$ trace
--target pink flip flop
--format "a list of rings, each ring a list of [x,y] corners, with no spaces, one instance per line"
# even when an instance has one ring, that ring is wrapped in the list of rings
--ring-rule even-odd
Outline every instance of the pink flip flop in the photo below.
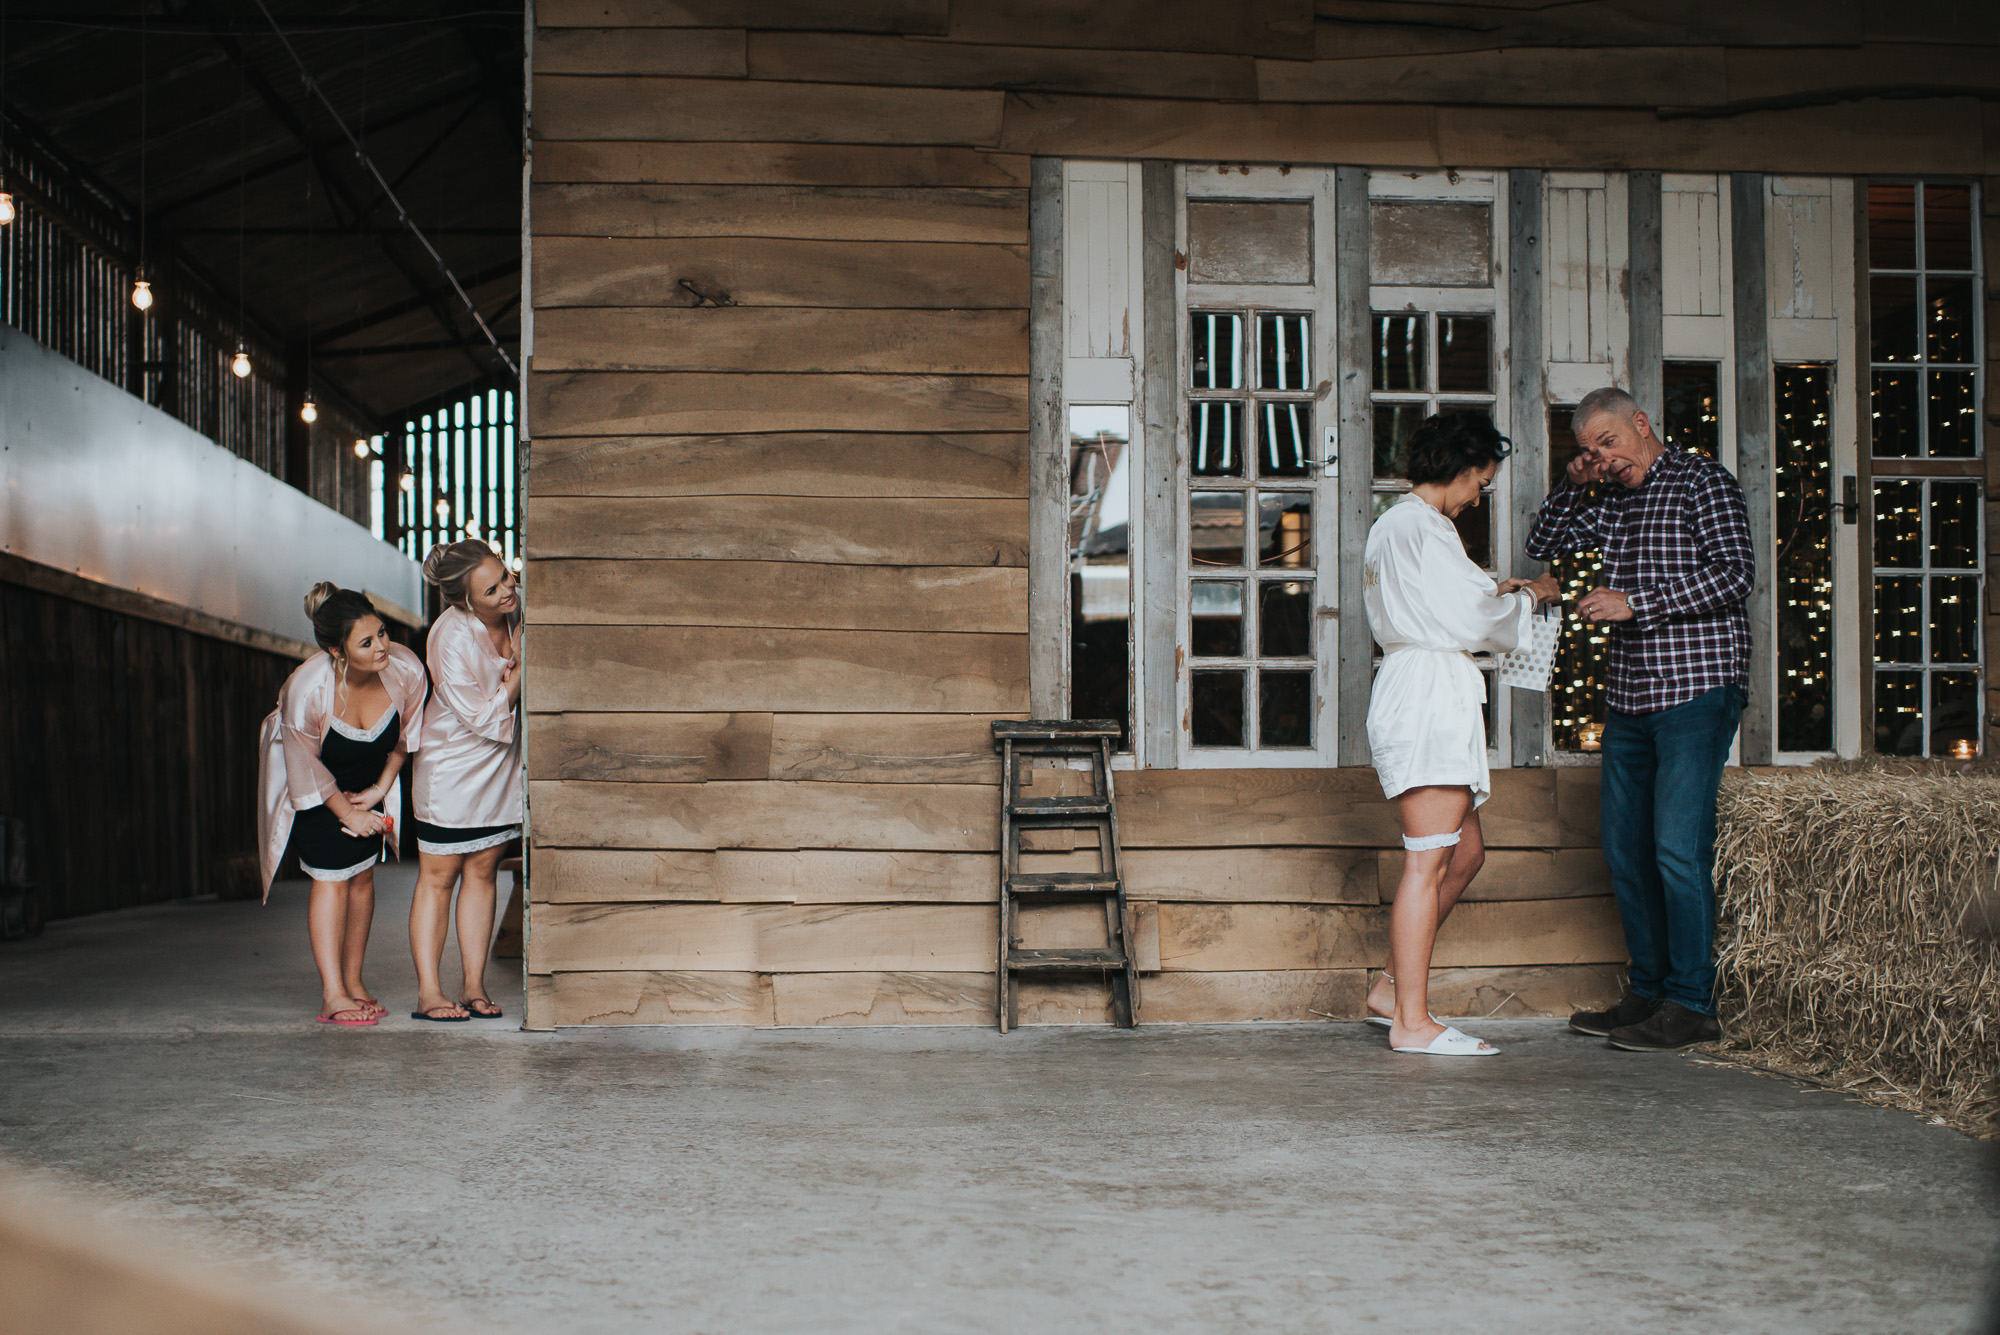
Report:
[[[380,1018],[361,1009],[349,1009],[335,1012],[330,1016],[316,1016],[318,1023],[347,1027],[360,1027],[375,1026]],[[359,1016],[363,1018],[342,1018]]]

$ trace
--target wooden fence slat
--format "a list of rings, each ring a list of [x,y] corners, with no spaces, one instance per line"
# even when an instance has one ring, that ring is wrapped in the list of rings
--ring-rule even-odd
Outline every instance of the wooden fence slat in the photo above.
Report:
[[[726,141],[922,144],[997,148],[1001,129],[1002,92],[694,79],[538,75],[534,81],[535,130],[539,136],[565,140]]]
[[[1546,849],[1493,849],[1488,852],[1483,867],[1463,897],[1465,902],[1567,898],[1592,898],[1612,894],[1610,874],[1600,850],[1593,848]],[[1379,851],[1378,878],[1381,903],[1392,903],[1404,864],[1404,853],[1399,847]]]
[[[736,848],[791,849],[819,847],[984,853],[998,847],[998,792],[980,786],[785,782],[729,782],[698,784],[535,782],[532,786],[538,847],[673,849]]]
[[[1410,167],[1440,167],[1435,109],[1424,105],[1221,103],[1180,100],[1008,94],[1000,146],[1004,151],[1059,156],[1368,165],[1392,163]]]
[[[758,849],[682,850],[536,848],[532,892],[537,903],[660,902],[779,903],[948,902],[992,905],[996,896],[998,861],[996,854],[893,850],[837,849],[762,850]]]
[[[961,42],[910,41],[895,37],[759,31],[749,41],[747,61],[751,78],[890,86],[1001,88],[1013,91],[1062,92],[1123,96],[1176,96],[1245,102],[1258,97],[1257,72],[1249,56],[1208,53],[1210,48],[1198,47],[1190,54],[1127,50],[1066,50],[1056,46],[984,45]]]
[[[994,951],[995,915],[989,906],[948,904],[770,905],[673,903],[669,904],[534,904],[531,931],[538,940],[534,972],[665,971],[691,970],[817,972],[930,970],[971,971],[989,962]]]
[[[1161,903],[1160,910],[1162,964],[1166,970],[1225,971],[1255,969],[1382,967],[1388,947],[1388,909],[1338,905]],[[1434,967],[1596,964],[1619,963],[1627,958],[1615,903],[1609,898],[1461,903],[1440,931],[1433,960]]]
[[[828,375],[588,372],[536,373],[529,378],[530,410],[538,435],[673,434],[817,430],[976,432],[1023,429],[1027,419],[1027,377],[888,375]]]
[[[1127,849],[1124,858],[1128,894],[1146,900],[1336,903],[1371,904],[1377,902],[1377,851],[1368,849],[1259,847],[1255,848],[1221,848]]]
[[[747,74],[746,33],[742,28],[557,28],[543,26],[536,33],[533,61],[536,74],[635,75],[742,78]]]
[[[992,746],[991,715],[861,715],[783,714],[774,723],[769,777],[784,780],[908,783],[954,783],[999,785],[1000,765]]]
[[[753,11],[759,28],[943,35],[948,31],[949,0],[759,0]],[[535,12],[538,27],[726,27],[743,22],[747,10],[741,0],[538,0]]]
[[[533,482],[538,505],[548,497],[571,495],[592,497],[765,495],[769,496],[902,498],[910,497],[1026,498],[1026,442],[1024,433],[894,434],[804,432],[666,437],[548,438],[535,441]]]
[[[688,970],[682,971],[575,972],[526,976],[527,1028],[536,1029],[581,1025],[739,1024],[768,1026],[774,1023],[772,976],[751,971]]]
[[[1309,55],[1315,37],[1313,0],[1237,0],[1227,5],[1162,5],[1150,0],[1098,0],[1083,6],[1068,0],[983,0],[953,6],[949,33],[953,42],[1126,51],[1191,51],[1280,57]]]
[[[537,371],[592,370],[633,371],[840,372],[958,375],[971,374],[1026,376],[1028,368],[1027,316],[1020,310],[929,310],[647,307],[643,308],[555,308],[536,314]]]
[[[816,711],[843,713],[1013,713],[1026,708],[1026,636],[717,628],[540,626],[531,629],[530,699],[535,709],[652,712]],[[795,847],[825,842],[807,838]]]
[[[1323,1022],[1332,1017],[1359,1019],[1365,1012],[1367,970],[1310,968],[1206,972],[1173,972],[1150,975],[1141,980],[1141,1023],[1217,1023],[1264,1021]]]
[[[986,150],[925,146],[770,143],[655,143],[640,141],[543,141],[536,143],[532,162],[534,182],[620,182],[706,184],[953,187],[1027,187],[1028,158]]]
[[[1832,46],[1853,46],[1863,39],[1862,5],[1856,0],[1766,0],[1754,5],[1711,0],[1669,4],[1613,4],[1485,7],[1474,21],[1440,22],[1433,6],[1404,5],[1388,12],[1375,0],[1317,0],[1317,47],[1321,55],[1376,54],[1409,58],[1441,52],[1546,46],[1608,48],[1666,45],[1711,46],[1764,45],[1792,47],[1808,32],[1814,42]],[[1616,49],[1600,51],[1608,62],[1620,58]]]
[[[773,238],[619,239],[538,237],[533,241],[534,299],[538,307],[586,306],[603,307],[695,306],[701,300],[687,286],[741,306],[867,308],[1026,309],[1028,280],[1027,246],[934,242],[845,242]]]
[[[885,566],[1024,567],[1026,559],[1026,503],[1010,500],[948,499],[866,499],[843,497],[560,497],[538,497],[525,536],[530,559],[576,558],[782,561]],[[530,618],[541,619],[531,603]]]
[[[1520,48],[1431,55],[1416,61],[1402,54],[1314,61],[1287,59],[1257,61],[1257,99],[1265,103],[1467,103],[1477,105],[1636,107],[1720,105],[1727,99],[1723,53],[1719,47],[1629,47],[1612,56],[1601,50]]]
[[[1129,847],[1398,846],[1401,826],[1392,805],[1382,798],[1374,771],[1364,768],[1308,770],[1144,770],[1118,776],[1122,839]],[[1560,843],[1554,771],[1543,770],[1495,771],[1493,796],[1480,810],[1487,844],[1496,847],[1557,847]]]
[[[529,714],[531,778],[539,779],[574,779],[623,782],[697,782],[771,778],[772,714],[766,713],[629,715],[631,714]]]
[[[1027,238],[1026,191],[1001,189],[603,183],[563,183],[535,187],[531,212],[536,235],[641,238],[752,237],[869,241],[900,241],[1020,244]]]
[[[656,561],[624,558],[609,560],[546,560],[536,566],[534,624],[655,624],[1008,633],[1026,632],[1026,575],[1018,568],[911,567],[763,561]]]

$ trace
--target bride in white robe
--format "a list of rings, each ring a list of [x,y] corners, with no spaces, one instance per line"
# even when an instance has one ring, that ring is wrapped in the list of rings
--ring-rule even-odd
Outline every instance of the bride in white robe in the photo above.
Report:
[[[1413,488],[1373,524],[1363,554],[1364,607],[1373,637],[1385,654],[1373,686],[1367,723],[1371,755],[1386,797],[1396,800],[1404,829],[1405,865],[1391,918],[1392,975],[1386,968],[1367,998],[1372,1021],[1387,1025],[1394,1050],[1432,1055],[1492,1055],[1497,1049],[1441,1024],[1428,1013],[1428,967],[1438,927],[1484,862],[1477,808],[1491,794],[1484,721],[1485,681],[1471,654],[1507,651],[1526,639],[1535,607],[1561,596],[1552,576],[1496,582],[1467,556],[1453,519],[1478,503],[1510,446],[1485,417],[1471,412],[1427,418],[1407,446],[1407,472]]]

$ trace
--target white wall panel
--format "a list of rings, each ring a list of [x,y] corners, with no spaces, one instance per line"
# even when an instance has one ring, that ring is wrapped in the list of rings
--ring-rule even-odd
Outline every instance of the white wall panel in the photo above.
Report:
[[[294,640],[312,641],[301,598],[321,578],[379,595],[407,609],[423,606],[419,567],[357,524],[9,327],[0,327],[0,551]]]
[[[1551,385],[1590,382],[1593,386],[1625,383],[1629,362],[1629,304],[1625,288],[1629,244],[1625,176],[1617,173],[1551,173],[1548,178],[1544,222],[1544,324]]]

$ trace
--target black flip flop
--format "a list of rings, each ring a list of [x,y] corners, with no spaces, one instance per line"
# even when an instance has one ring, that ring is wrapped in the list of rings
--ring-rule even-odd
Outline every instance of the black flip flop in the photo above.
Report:
[[[410,1016],[413,1020],[417,1020],[442,1023],[465,1022],[474,1017],[470,1015],[452,1016],[431,1016],[422,1011],[413,1011]]]
[[[486,998],[476,998],[458,1003],[461,1008],[470,1011],[472,1018],[487,1019],[504,1018],[503,1010]],[[482,1003],[493,1008],[490,1012],[483,1012],[475,1008],[476,1003]]]

